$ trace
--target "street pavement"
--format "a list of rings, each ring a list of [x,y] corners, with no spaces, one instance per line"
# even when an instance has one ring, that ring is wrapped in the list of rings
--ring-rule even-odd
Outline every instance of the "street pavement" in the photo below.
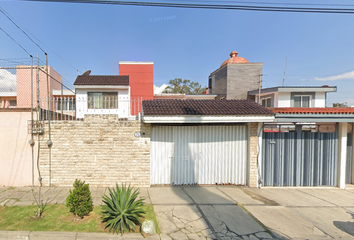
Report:
[[[146,204],[153,204],[161,232],[145,239],[226,239],[242,239],[246,240],[271,239],[354,239],[354,189],[353,185],[348,185],[346,190],[335,188],[262,188],[263,189],[229,186],[175,186],[140,188],[141,196],[146,197]],[[0,231],[0,239],[49,239],[53,240],[60,239],[143,239],[142,234],[125,234],[121,236],[104,233],[88,233],[58,232]],[[27,205],[35,204],[30,187],[7,188],[0,188],[0,205],[6,206]],[[48,200],[50,204],[64,204],[70,188],[58,187],[43,187],[42,192],[44,201]],[[106,188],[91,188],[92,195],[94,200],[94,205],[99,205],[102,199],[102,195],[108,192]]]

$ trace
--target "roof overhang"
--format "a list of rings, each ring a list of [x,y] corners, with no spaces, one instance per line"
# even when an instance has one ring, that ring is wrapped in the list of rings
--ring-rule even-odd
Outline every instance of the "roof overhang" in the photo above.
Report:
[[[275,117],[275,122],[293,123],[294,122],[354,122],[354,114],[276,114]]]
[[[16,97],[17,96],[17,92],[0,92],[0,96],[3,97]]]
[[[122,85],[124,86],[120,85],[74,85],[74,88],[77,89],[129,89],[129,85]]]
[[[284,92],[335,92],[337,91],[337,87],[272,87],[274,88],[269,88],[261,89],[261,94],[267,93]],[[248,95],[257,95],[259,94],[259,90],[253,90],[248,92]]]
[[[68,96],[68,95],[73,96],[75,96],[75,94],[74,90],[62,90],[64,91],[53,89],[53,95],[58,96],[62,94]]]
[[[337,88],[335,87],[315,87],[307,88],[309,87],[304,88],[300,88],[296,87],[290,88],[289,87],[287,88],[279,87],[278,90],[278,92],[336,92],[337,90]]]
[[[142,118],[143,122],[148,123],[235,123],[256,122],[274,122],[274,116],[196,116],[198,115],[190,116],[163,116],[159,115],[161,116],[143,116]]]

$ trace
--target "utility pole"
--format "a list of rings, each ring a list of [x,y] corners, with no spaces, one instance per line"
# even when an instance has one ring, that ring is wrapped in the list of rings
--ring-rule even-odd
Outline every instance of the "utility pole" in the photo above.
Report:
[[[39,119],[36,120],[40,121],[42,116],[41,117],[40,102],[40,94],[39,79],[39,56],[37,52],[37,106],[39,114]]]

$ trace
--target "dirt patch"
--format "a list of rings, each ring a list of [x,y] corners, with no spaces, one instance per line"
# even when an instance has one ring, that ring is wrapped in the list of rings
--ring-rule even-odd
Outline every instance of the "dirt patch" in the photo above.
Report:
[[[280,206],[280,204],[274,201],[264,197],[259,194],[248,189],[242,188],[242,190],[244,193],[248,195],[253,199],[260,201],[266,205],[273,206]]]

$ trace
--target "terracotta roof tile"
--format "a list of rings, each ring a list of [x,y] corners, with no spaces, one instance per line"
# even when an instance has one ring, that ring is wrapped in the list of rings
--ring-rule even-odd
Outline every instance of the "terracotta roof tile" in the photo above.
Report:
[[[74,85],[115,85],[120,86],[118,85],[124,86],[128,86],[129,84],[129,76],[121,75],[78,75],[74,83]]]
[[[180,115],[227,115],[231,116],[232,115],[275,115],[272,111],[263,107],[255,102],[248,100],[192,100],[190,99],[186,100],[174,99],[169,100],[147,100],[143,101],[143,111],[144,115],[169,115],[173,116]]]
[[[288,107],[290,108],[268,108],[271,110],[275,113],[286,114],[354,114],[354,108],[347,107],[343,108],[336,108],[332,107],[324,108],[294,108]]]

